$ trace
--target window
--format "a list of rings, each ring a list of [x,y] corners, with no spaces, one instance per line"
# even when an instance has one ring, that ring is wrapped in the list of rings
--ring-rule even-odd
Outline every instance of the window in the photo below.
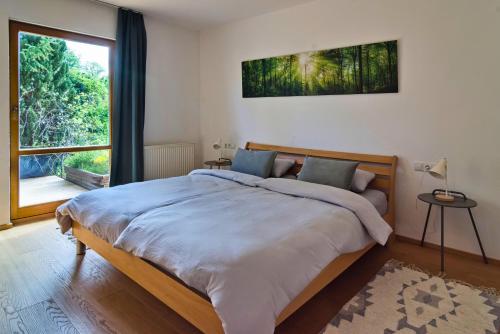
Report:
[[[106,186],[109,179],[109,161],[111,145],[111,119],[112,61],[114,42],[106,39],[12,21],[10,25],[11,85],[11,217],[15,219],[53,212],[60,203],[86,190]]]

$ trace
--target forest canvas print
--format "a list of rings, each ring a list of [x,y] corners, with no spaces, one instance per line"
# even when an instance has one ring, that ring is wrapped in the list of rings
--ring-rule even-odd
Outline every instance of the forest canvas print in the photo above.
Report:
[[[246,61],[242,63],[243,98],[257,97],[302,96],[350,94],[385,93],[393,93],[398,92],[398,74],[397,41],[390,41],[333,49],[300,53],[291,55]]]

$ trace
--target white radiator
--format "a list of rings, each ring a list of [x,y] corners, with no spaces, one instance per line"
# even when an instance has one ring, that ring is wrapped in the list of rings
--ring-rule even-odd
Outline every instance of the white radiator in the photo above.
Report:
[[[144,174],[145,180],[148,180],[162,178],[185,175],[194,169],[194,163],[195,145],[191,143],[177,143],[175,144],[170,144],[146,146],[144,148]]]

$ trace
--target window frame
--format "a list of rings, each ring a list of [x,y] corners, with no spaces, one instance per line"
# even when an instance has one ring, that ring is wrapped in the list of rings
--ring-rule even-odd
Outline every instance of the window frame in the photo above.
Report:
[[[10,74],[10,117],[10,208],[11,220],[15,221],[43,215],[51,215],[60,204],[64,203],[67,199],[58,201],[22,207],[19,207],[19,157],[27,155],[47,154],[56,153],[69,153],[99,150],[109,150],[111,155],[112,139],[113,91],[115,41],[110,39],[32,24],[13,20],[9,20],[9,44],[10,62],[9,66]],[[103,145],[36,148],[20,148],[19,132],[19,33],[27,33],[57,38],[96,45],[109,47],[109,145]]]

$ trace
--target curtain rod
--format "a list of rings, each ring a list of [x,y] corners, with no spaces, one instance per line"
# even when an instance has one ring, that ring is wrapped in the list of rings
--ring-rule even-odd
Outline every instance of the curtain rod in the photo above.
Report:
[[[142,14],[142,13],[136,10],[128,8],[113,4],[113,3],[108,2],[100,0],[89,0],[91,1],[98,4],[110,7],[117,8],[122,8],[126,10],[129,10],[136,13]]]

